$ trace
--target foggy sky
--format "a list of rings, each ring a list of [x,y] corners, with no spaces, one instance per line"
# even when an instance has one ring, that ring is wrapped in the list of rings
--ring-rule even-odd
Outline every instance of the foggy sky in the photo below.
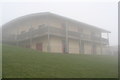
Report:
[[[47,1],[35,2],[22,2],[17,3],[9,2],[5,2],[0,4],[1,8],[0,7],[0,12],[2,15],[0,14],[0,19],[1,25],[6,23],[7,22],[8,22],[15,18],[25,15],[33,13],[47,12],[51,12],[57,14],[73,19],[77,20],[81,22],[87,23],[91,25],[93,25],[97,27],[105,29],[111,32],[109,35],[110,39],[110,45],[117,45],[118,43],[118,7],[117,2],[111,1],[109,0],[104,2],[100,0],[97,0],[100,2],[92,1],[94,2],[84,1],[73,1],[75,0],[69,1],[62,1],[64,0],[57,2],[55,1],[51,2]]]

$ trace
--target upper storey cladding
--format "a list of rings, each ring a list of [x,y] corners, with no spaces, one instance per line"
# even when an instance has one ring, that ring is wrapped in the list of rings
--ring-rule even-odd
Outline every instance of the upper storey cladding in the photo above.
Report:
[[[45,12],[41,13],[37,13],[24,16],[17,18],[3,25],[2,28],[3,30],[6,29],[14,27],[15,29],[15,27],[19,27],[19,26],[24,24],[28,26],[30,26],[30,24],[34,24],[30,22],[39,21],[41,19],[50,21],[52,19],[56,19],[60,21],[61,23],[65,23],[67,27],[68,25],[69,27],[69,24],[73,23],[74,24],[81,28],[92,30],[98,31],[101,32],[110,33],[110,31],[105,30],[91,25],[81,22],[68,18],[55,14],[48,12]]]

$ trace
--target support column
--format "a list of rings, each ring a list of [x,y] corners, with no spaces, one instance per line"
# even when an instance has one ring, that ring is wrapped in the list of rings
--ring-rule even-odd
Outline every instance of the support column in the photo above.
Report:
[[[30,37],[30,48],[32,48],[32,37]]]
[[[107,48],[107,53],[109,53],[113,50],[110,51],[109,42],[109,33],[107,33],[107,41],[108,39]]]
[[[79,54],[81,54],[81,36],[80,32],[78,32],[79,36],[79,40],[78,38],[79,44]]]
[[[66,47],[65,52],[68,53],[69,53],[69,46],[68,33],[68,26],[66,22],[65,24],[65,29],[66,37],[65,35]]]
[[[81,41],[81,53],[84,54],[85,54],[84,42],[85,41]]]
[[[109,33],[107,33],[108,44],[107,44],[109,47]]]
[[[80,54],[84,54],[84,42],[82,41],[83,35],[83,29],[81,30],[80,28],[79,32],[80,30],[79,35],[79,48]]]
[[[15,35],[16,45],[17,47],[19,44],[18,35],[18,31],[17,29],[17,34]],[[18,27],[18,29],[19,29],[19,28]]]
[[[48,52],[52,51],[50,49],[50,35],[49,26],[47,26],[48,30],[48,37],[47,35],[48,40],[48,44],[47,48]]]
[[[102,56],[102,33],[101,32],[100,41],[100,50],[101,52],[100,52]]]
[[[79,38],[79,54],[81,54],[81,40]]]
[[[32,31],[33,30],[29,31],[28,37],[30,40],[30,48],[32,48],[32,36],[31,35]],[[31,27],[32,29],[32,26]]]

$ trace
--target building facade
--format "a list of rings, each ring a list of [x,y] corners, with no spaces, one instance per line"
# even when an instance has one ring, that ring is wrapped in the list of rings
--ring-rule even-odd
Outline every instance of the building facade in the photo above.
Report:
[[[18,18],[2,26],[3,35],[2,33],[3,43],[13,44],[19,46],[25,47],[27,48],[31,48],[35,50],[46,52],[59,53],[78,54],[104,54],[105,52],[105,48],[108,47],[109,43],[109,37],[105,38],[102,37],[102,33],[106,33],[108,36],[109,31],[99,28],[93,26],[80,22],[67,18],[62,16],[47,12],[43,12],[45,13],[41,13],[33,14],[29,15]]]

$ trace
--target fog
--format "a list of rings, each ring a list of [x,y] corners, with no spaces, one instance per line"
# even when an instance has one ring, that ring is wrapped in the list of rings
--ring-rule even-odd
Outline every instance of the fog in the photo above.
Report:
[[[98,2],[94,1],[90,2],[86,0],[87,1],[72,1],[74,0],[68,1],[63,1],[63,0],[58,2],[54,1],[51,2],[47,1],[34,2],[31,0],[31,2],[24,2],[26,1],[18,2],[12,2],[4,1],[0,4],[1,6],[0,14],[1,13],[3,14],[0,17],[2,19],[0,24],[2,25],[18,17],[33,13],[48,12],[50,12],[64,16],[75,20],[89,24],[107,30],[111,32],[109,35],[110,43],[110,45],[117,45],[118,43],[118,12],[117,1],[113,0],[112,1],[108,0],[102,1],[104,0],[98,0]]]

